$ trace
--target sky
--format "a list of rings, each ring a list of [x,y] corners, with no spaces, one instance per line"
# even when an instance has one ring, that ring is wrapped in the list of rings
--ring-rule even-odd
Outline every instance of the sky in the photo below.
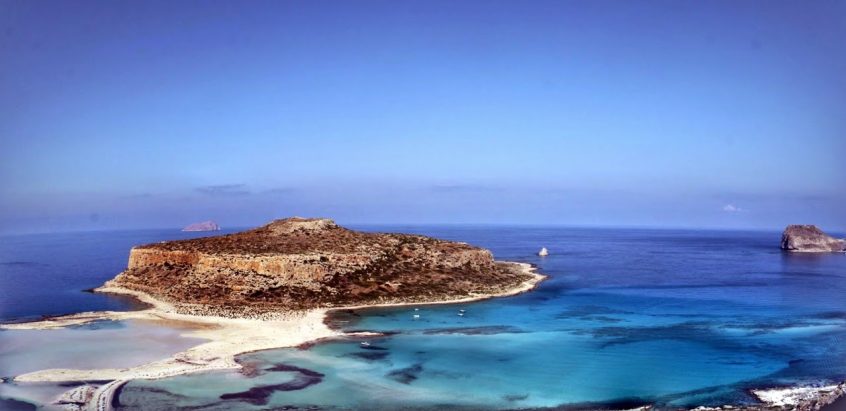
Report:
[[[780,229],[790,223],[812,223],[834,231],[846,231],[846,1],[397,1],[85,1],[0,0],[0,233],[178,227],[211,218],[224,227],[254,226],[282,216],[324,216],[345,224],[497,224]]]

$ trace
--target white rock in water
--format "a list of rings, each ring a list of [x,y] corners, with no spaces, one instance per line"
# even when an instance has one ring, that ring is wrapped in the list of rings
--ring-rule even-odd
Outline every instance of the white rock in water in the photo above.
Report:
[[[538,253],[539,256],[548,256],[549,254],[547,248],[543,247]]]

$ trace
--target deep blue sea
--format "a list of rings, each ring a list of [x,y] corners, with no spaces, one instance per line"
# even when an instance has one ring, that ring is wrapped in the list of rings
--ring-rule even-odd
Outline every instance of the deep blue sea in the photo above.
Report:
[[[223,409],[525,409],[551,407],[582,408],[624,408],[649,403],[668,408],[753,403],[749,388],[842,381],[846,378],[846,254],[799,255],[782,253],[778,247],[781,232],[509,227],[397,226],[393,227],[353,227],[375,231],[412,232],[466,242],[491,249],[498,259],[533,263],[550,278],[531,293],[467,304],[358,310],[333,314],[331,324],[344,329],[385,332],[364,347],[359,339],[329,341],[304,349],[281,349],[241,355],[240,361],[256,366],[258,373],[219,372],[127,383],[118,398],[119,408],[128,410]],[[101,284],[125,268],[129,248],[136,244],[197,236],[176,231],[129,231],[0,237],[0,320],[15,321],[88,310],[125,310],[139,308],[132,300],[83,292]],[[58,346],[67,338],[113,341],[108,349],[119,351],[114,335],[120,331],[146,333],[152,341],[172,342],[174,335],[135,324],[87,327],[47,338]],[[26,349],[3,349],[7,346],[26,347],[27,332],[0,332],[0,376],[10,376],[36,366]],[[0,405],[23,407],[48,394],[33,395],[35,388],[0,383]],[[547,258],[534,255],[542,246],[551,250]],[[41,345],[29,351],[55,349]]]

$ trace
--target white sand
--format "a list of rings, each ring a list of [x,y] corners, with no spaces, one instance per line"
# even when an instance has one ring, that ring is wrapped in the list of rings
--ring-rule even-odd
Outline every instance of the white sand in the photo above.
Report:
[[[241,366],[233,359],[239,354],[255,351],[296,346],[319,339],[345,336],[342,332],[331,330],[324,322],[326,312],[336,309],[355,309],[376,306],[396,306],[459,303],[517,294],[530,290],[546,277],[536,273],[529,264],[520,263],[521,268],[534,276],[513,289],[497,294],[481,294],[453,300],[412,303],[387,304],[315,309],[299,312],[281,313],[272,320],[239,319],[211,316],[201,316],[176,313],[173,306],[140,292],[114,287],[97,289],[102,292],[130,294],[154,307],[150,309],[131,312],[115,312],[111,311],[83,313],[26,323],[0,325],[7,329],[46,329],[76,325],[99,320],[117,320],[140,319],[166,323],[175,321],[189,325],[189,330],[182,336],[205,339],[209,341],[164,359],[130,368],[81,370],[75,369],[49,369],[19,375],[14,378],[16,382],[154,379],[196,372],[221,369],[236,369]]]
[[[130,368],[81,370],[77,369],[49,369],[18,375],[13,379],[17,382],[47,382],[113,380],[95,388],[93,394],[84,408],[104,411],[111,410],[112,397],[118,388],[132,379],[156,379],[191,373],[215,370],[241,368],[235,360],[236,355],[254,351],[297,346],[315,340],[353,335],[331,330],[324,322],[325,315],[332,309],[356,309],[370,306],[360,306],[316,309],[305,311],[275,314],[267,319],[239,319],[211,316],[179,314],[172,305],[154,298],[148,294],[117,287],[102,287],[95,291],[132,295],[153,307],[149,309],[130,312],[116,312],[112,311],[83,313],[26,323],[0,325],[2,329],[48,329],[77,325],[100,320],[146,320],[185,327],[189,330],[182,336],[209,340],[204,343],[164,359]],[[501,293],[473,295],[462,299],[404,304],[381,304],[377,306],[393,306],[456,303],[474,301],[488,298],[518,294],[532,289],[546,277],[536,273],[529,264],[519,263],[523,271],[534,276],[515,288]],[[358,336],[374,335],[371,333],[359,333]],[[69,392],[65,396],[79,396]]]

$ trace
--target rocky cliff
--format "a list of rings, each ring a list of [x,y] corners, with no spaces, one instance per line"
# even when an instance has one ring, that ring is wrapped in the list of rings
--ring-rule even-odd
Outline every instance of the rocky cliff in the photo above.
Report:
[[[841,239],[837,239],[828,235],[814,225],[790,225],[784,231],[781,242],[781,247],[783,250],[800,252],[839,252],[846,251],[846,240]]]
[[[288,218],[248,231],[221,236],[151,244],[132,248],[128,268],[106,284],[147,293],[159,299],[176,304],[180,311],[206,314],[257,313],[291,309],[399,302],[433,301],[496,293],[513,288],[535,277],[515,264],[496,262],[489,251],[463,243],[445,241],[417,235],[370,233],[348,230],[327,219]]]

